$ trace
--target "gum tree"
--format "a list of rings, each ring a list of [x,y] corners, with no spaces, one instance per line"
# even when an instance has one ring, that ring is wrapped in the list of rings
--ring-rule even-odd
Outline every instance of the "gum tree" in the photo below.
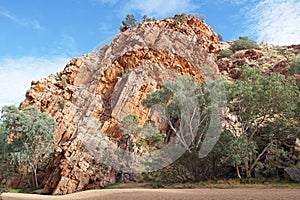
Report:
[[[38,165],[42,160],[42,159],[50,156],[54,149],[54,136],[53,134],[56,128],[56,121],[45,113],[41,113],[35,106],[27,106],[24,110],[20,110],[14,106],[4,106],[1,112],[0,125],[1,145],[5,150],[2,157],[16,168],[20,172],[25,171],[28,173],[33,173],[35,185],[38,186],[37,173]]]
[[[142,103],[149,108],[155,109],[159,110],[169,126],[169,130],[166,137],[170,138],[173,133],[185,149],[190,152],[194,151],[197,152],[201,145],[202,140],[209,124],[210,116],[210,103],[209,92],[205,85],[197,82],[197,80],[191,77],[185,76],[180,76],[177,80],[164,82],[162,88],[151,93]]]
[[[241,178],[239,174],[239,167],[243,165],[245,167],[247,179],[251,177],[251,173],[261,159],[271,152],[273,157],[277,157],[283,153],[280,144],[281,140],[285,138],[289,132],[290,127],[297,125],[294,119],[299,105],[299,91],[295,83],[295,79],[287,78],[283,75],[275,73],[264,74],[260,68],[252,68],[245,66],[242,70],[242,75],[241,79],[235,81],[227,84],[227,91],[228,105],[230,112],[237,116],[237,121],[228,129],[234,135],[227,137],[227,143],[224,143],[223,160],[236,168],[238,176]]]

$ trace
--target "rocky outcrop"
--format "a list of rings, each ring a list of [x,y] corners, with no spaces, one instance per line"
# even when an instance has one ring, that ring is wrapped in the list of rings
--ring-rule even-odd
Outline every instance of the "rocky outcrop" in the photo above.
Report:
[[[206,50],[211,53],[217,53],[219,52],[221,47],[219,42],[219,38],[217,34],[213,31],[211,27],[207,26],[202,20],[199,20],[197,16],[191,17],[189,17],[183,14],[177,14],[173,18],[169,18],[159,21],[153,21],[142,23],[138,25],[138,28],[149,28],[158,27],[162,29],[165,29],[174,30],[178,32],[182,33],[191,37],[195,37],[199,43],[200,46],[205,50]]]
[[[88,140],[92,134],[102,133],[107,136],[117,139],[121,137],[120,124],[124,116],[130,113],[139,116],[141,124],[153,119],[151,111],[140,103],[151,92],[161,87],[163,81],[174,79],[180,75],[193,75],[199,82],[203,82],[205,77],[214,78],[218,73],[218,68],[211,54],[220,51],[217,34],[202,21],[194,17],[190,19],[184,15],[178,15],[173,18],[159,21],[141,23],[136,29],[129,29],[119,34],[111,43],[89,54],[71,60],[62,71],[55,75],[51,75],[38,81],[33,81],[31,88],[26,94],[26,100],[21,104],[21,108],[31,105],[35,105],[42,111],[47,112],[56,119],[58,127],[54,134],[57,146],[54,158],[45,168],[40,170],[39,177],[45,187],[45,191],[55,194],[66,194],[93,188],[98,188],[115,183],[118,170],[96,160],[94,155],[87,150],[87,146],[94,146],[93,141]],[[102,146],[108,145],[103,138]],[[178,18],[185,18],[179,21]]]
[[[286,76],[290,76],[289,71],[290,66],[288,60],[291,58],[296,58],[299,54],[299,45],[283,46],[276,46],[268,44],[261,44],[258,49],[251,49],[241,50],[236,52],[232,55],[228,57],[218,59],[217,62],[220,71],[223,77],[228,80],[234,80],[240,78],[240,71],[242,66],[247,65],[251,67],[262,67],[265,72],[273,72],[282,74]],[[232,44],[232,42],[225,43],[221,42],[220,49],[229,49]],[[295,75],[296,80],[299,75]]]
[[[263,53],[261,51],[253,49],[249,49],[247,50],[239,51],[234,54],[229,58],[225,58],[218,60],[218,64],[220,71],[224,77],[226,77],[232,79],[236,79],[240,77],[240,68],[245,65],[254,66],[259,65],[259,59],[263,57]]]
[[[47,112],[57,120],[58,127],[54,134],[57,147],[54,154],[54,159],[40,166],[38,176],[44,187],[43,192],[57,194],[66,194],[93,188],[100,188],[114,183],[118,180],[126,181],[126,179],[135,180],[132,176],[120,173],[120,165],[110,165],[98,159],[104,157],[109,158],[114,156],[116,152],[107,150],[105,155],[98,155],[93,149],[101,148],[106,149],[111,145],[117,145],[112,142],[121,138],[122,134],[120,126],[124,117],[129,114],[138,115],[140,126],[149,121],[161,130],[165,128],[159,117],[148,108],[143,106],[142,102],[152,91],[161,88],[163,81],[172,80],[181,75],[192,75],[201,83],[207,78],[218,78],[219,70],[226,80],[233,80],[240,77],[240,68],[246,64],[252,67],[262,66],[266,72],[275,72],[287,75],[289,66],[286,56],[293,56],[299,54],[299,45],[281,48],[270,45],[262,44],[259,49],[252,49],[239,51],[229,57],[216,59],[221,49],[228,49],[233,43],[218,42],[218,36],[210,27],[196,17],[188,17],[184,15],[176,15],[175,17],[158,21],[153,21],[141,23],[134,29],[125,29],[109,44],[105,45],[93,52],[71,60],[61,72],[37,81],[33,81],[30,90],[27,91],[25,100],[20,107],[24,108],[29,105],[35,105],[42,111]],[[228,113],[225,120],[238,123],[236,116]]]

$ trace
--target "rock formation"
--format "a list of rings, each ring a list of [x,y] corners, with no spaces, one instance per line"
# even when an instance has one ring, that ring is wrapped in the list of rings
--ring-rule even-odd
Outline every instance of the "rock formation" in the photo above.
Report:
[[[95,157],[86,149],[87,145],[95,145],[91,142],[83,144],[84,137],[88,138],[90,134],[102,133],[106,135],[117,139],[121,136],[120,123],[125,115],[130,113],[139,116],[141,125],[153,118],[150,110],[142,105],[141,101],[146,98],[147,94],[161,87],[163,81],[174,79],[180,75],[192,75],[200,82],[204,82],[204,77],[214,78],[218,73],[218,68],[211,54],[219,52],[218,36],[209,26],[195,17],[189,18],[184,15],[177,15],[173,18],[160,21],[147,22],[140,24],[136,29],[129,29],[117,35],[111,44],[106,45],[91,53],[71,60],[62,71],[55,75],[51,75],[38,81],[33,81],[31,88],[26,94],[26,100],[21,104],[21,108],[31,105],[35,105],[42,111],[47,112],[57,120],[58,127],[55,133],[55,141],[57,145],[54,158],[49,164],[40,171],[39,178],[43,183],[46,191],[55,194],[67,194],[91,188],[98,188],[115,183],[117,170],[102,163],[96,162]]]
[[[232,80],[239,78],[240,70],[243,65],[248,65],[251,67],[257,67],[262,66],[265,72],[274,72],[289,76],[289,70],[290,66],[288,62],[288,58],[298,57],[299,53],[299,45],[283,46],[276,46],[268,44],[261,44],[259,49],[249,49],[238,51],[232,55],[228,57],[224,58],[218,58],[217,62],[220,71],[222,75],[225,79]],[[221,49],[230,49],[231,42],[227,43],[221,42]],[[296,79],[299,76],[295,75]]]
[[[61,72],[33,82],[31,88],[27,91],[25,101],[20,105],[21,109],[29,105],[35,105],[42,111],[47,112],[56,119],[58,127],[54,134],[57,147],[52,161],[40,167],[39,179],[43,184],[46,192],[54,194],[66,194],[93,188],[100,188],[115,183],[118,170],[97,160],[94,154],[87,150],[89,147],[98,148],[92,138],[99,133],[114,139],[120,138],[122,134],[120,127],[123,118],[130,113],[139,116],[141,125],[148,121],[157,122],[157,117],[141,103],[149,93],[157,89],[161,88],[163,81],[172,80],[181,75],[190,75],[195,77],[199,82],[203,82],[207,77],[214,79],[219,75],[219,70],[225,79],[229,80],[238,79],[241,67],[245,64],[252,66],[263,66],[266,71],[272,71],[287,75],[289,66],[279,47],[268,45],[260,45],[260,49],[255,49],[239,51],[227,58],[216,59],[221,49],[229,48],[231,43],[219,43],[217,34],[206,24],[195,17],[190,18],[184,15],[176,15],[175,17],[158,21],[142,22],[137,28],[124,30],[109,44],[105,45],[93,52],[71,60]],[[294,45],[286,48],[286,52],[293,55],[299,54],[299,45]],[[100,148],[104,148],[109,144],[104,137]],[[234,116],[228,115],[228,120],[234,120]],[[129,175],[127,179],[133,179]]]

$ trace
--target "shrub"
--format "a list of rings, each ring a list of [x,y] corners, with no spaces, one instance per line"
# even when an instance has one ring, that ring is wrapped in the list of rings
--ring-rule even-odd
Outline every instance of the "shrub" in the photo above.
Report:
[[[59,99],[58,102],[57,102],[60,109],[61,110],[63,110],[65,106],[65,101],[61,99]]]
[[[175,15],[174,22],[172,23],[176,24],[186,22],[184,21],[188,20],[188,17],[184,14],[176,16]]]
[[[289,60],[289,62],[290,67],[289,71],[291,75],[298,74],[300,74],[300,58],[296,58]]]
[[[234,52],[241,50],[248,49],[258,48],[259,47],[257,43],[256,42],[251,40],[247,37],[239,37],[239,40],[234,41],[233,45],[231,46],[231,50]]]
[[[62,84],[63,82],[64,87],[66,87],[68,83],[68,77],[64,75],[62,75],[61,78]]]
[[[290,59],[289,62],[290,67],[289,72],[292,75],[296,74],[300,74],[300,58],[293,58],[295,59]],[[297,79],[296,82],[297,85],[300,90],[300,79]]]
[[[143,22],[155,21],[157,19],[154,17],[151,18],[146,15],[143,15],[142,20],[143,18]]]
[[[227,57],[231,57],[229,56],[233,55],[233,51],[230,49],[225,49],[220,52],[220,57],[222,58]]]
[[[124,117],[121,129],[123,132],[123,136],[121,140],[125,142],[126,148],[128,148],[128,150],[132,150],[134,146],[138,147],[143,146],[146,150],[150,151],[156,148],[158,144],[160,144],[164,141],[165,134],[163,134],[150,123],[148,122],[143,125],[144,126],[139,126],[139,120],[138,116],[133,114],[130,114]]]
[[[7,192],[8,192],[8,188],[4,186],[0,185],[0,194]]]

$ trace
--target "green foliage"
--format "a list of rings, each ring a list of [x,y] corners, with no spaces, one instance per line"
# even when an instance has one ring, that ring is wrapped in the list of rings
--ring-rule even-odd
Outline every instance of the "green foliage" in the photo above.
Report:
[[[145,142],[149,145],[150,145],[163,141],[165,135],[164,134],[160,134],[160,131],[154,127],[153,127],[151,123],[147,122],[149,123],[145,123],[143,127],[142,132],[145,138]]]
[[[126,28],[135,28],[138,24],[138,23],[134,15],[132,14],[127,14],[126,18],[124,18],[126,19],[122,21],[122,25],[120,26],[120,30],[124,29],[124,28],[128,29]]]
[[[232,111],[238,111],[239,118],[243,123],[247,122],[247,127],[250,128],[252,122],[255,120],[263,121],[267,117],[283,116],[287,116],[292,115],[298,105],[296,101],[299,97],[299,92],[295,84],[294,79],[290,78],[287,78],[283,75],[277,73],[263,74],[261,68],[252,68],[245,66],[242,70],[242,78],[230,84],[227,84],[227,97],[232,102],[228,105]]]
[[[254,168],[259,160],[273,149],[281,150],[277,147],[284,138],[285,130],[290,128],[294,123],[293,119],[296,115],[299,104],[299,100],[300,94],[295,83],[294,79],[284,77],[286,76],[277,73],[263,74],[261,69],[257,68],[252,68],[245,66],[242,72],[242,78],[232,83],[227,84],[227,90],[228,106],[231,112],[237,116],[239,125],[232,125],[236,128],[231,131],[233,136],[228,136],[228,144],[224,145],[225,160],[231,159],[230,163],[238,169],[239,165],[243,165],[246,169],[248,179],[251,175],[251,172]],[[260,131],[264,131],[262,136]]]
[[[176,16],[173,23],[175,24],[182,23],[188,20],[188,17],[185,15],[181,16]]]
[[[226,145],[224,149],[223,150],[223,156],[221,159],[221,163],[224,164],[232,166],[238,168],[241,164],[246,165],[250,162],[254,162],[258,152],[258,148],[255,142],[253,141],[248,141],[248,139],[244,134],[239,137],[234,136],[231,132],[226,132],[221,135],[221,139],[222,143]],[[239,178],[241,178],[239,174],[239,171],[238,174]]]
[[[234,41],[233,45],[231,46],[231,50],[234,52],[241,50],[248,49],[258,48],[259,47],[257,43],[256,42],[251,40],[247,37],[239,37],[239,40]]]
[[[44,157],[48,157],[53,152],[54,148],[54,137],[53,133],[56,128],[56,123],[54,119],[50,117],[45,113],[40,113],[36,107],[32,106],[27,107],[22,111],[14,106],[4,106],[2,109],[0,123],[1,146],[6,149],[2,158],[11,163],[19,171],[27,170],[27,173],[32,172],[34,173],[36,186],[38,186],[36,174],[38,164]]]
[[[131,151],[133,147],[141,147],[141,146],[145,147],[148,151],[152,151],[153,150],[161,145],[165,137],[165,134],[163,134],[150,123],[146,122],[143,126],[139,126],[139,120],[138,116],[133,114],[128,114],[130,115],[125,116],[123,120],[121,129],[123,133],[122,140],[122,142],[125,142],[126,148]]]
[[[124,134],[127,135],[131,134],[135,134],[139,131],[138,128],[138,124],[139,120],[138,116],[133,114],[128,114],[130,115],[125,116],[123,120],[122,127],[123,128],[121,128]]]
[[[65,101],[63,99],[59,99],[57,102],[60,109],[61,110],[63,110],[65,106]]]
[[[290,59],[289,62],[290,67],[289,71],[291,75],[298,74],[300,74],[300,58],[293,58],[295,59]]]
[[[148,95],[146,99],[142,101],[143,105],[149,108],[156,109],[161,113],[164,118],[169,124],[170,128],[187,150],[190,151],[195,148],[199,148],[205,132],[206,132],[207,124],[209,122],[210,110],[210,104],[209,93],[208,89],[205,84],[199,84],[195,78],[184,76],[180,76],[177,80],[164,82],[162,88]],[[191,138],[192,142],[188,144],[190,142],[186,142],[186,137]],[[185,126],[189,123],[189,127]],[[187,128],[184,130],[182,129]],[[189,134],[185,133],[188,132]]]
[[[230,49],[224,49],[220,52],[220,56],[221,58],[230,57],[232,54],[233,56],[233,51]]]
[[[66,87],[68,83],[68,79],[67,76],[63,75],[61,77],[62,84],[63,82],[64,87]]]
[[[143,18],[143,22],[155,21],[157,19],[154,17],[150,18],[146,15],[143,15],[142,20]]]
[[[0,195],[3,193],[10,191],[9,190],[7,187],[0,185]]]

